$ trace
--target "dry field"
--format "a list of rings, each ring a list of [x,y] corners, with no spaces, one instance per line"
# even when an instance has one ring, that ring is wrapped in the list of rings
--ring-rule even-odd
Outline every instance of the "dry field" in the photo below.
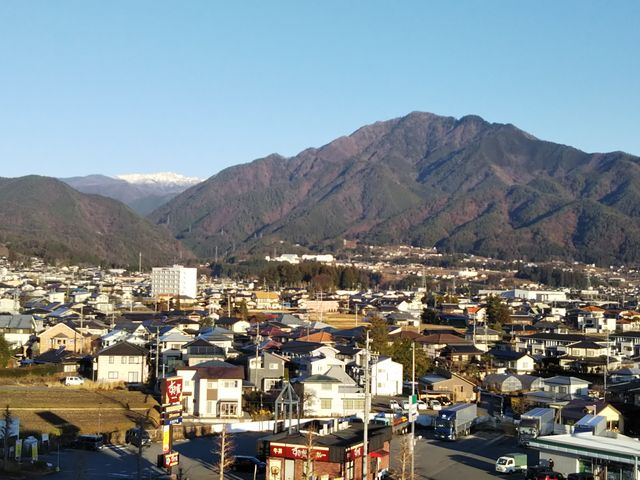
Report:
[[[12,414],[20,418],[22,432],[46,432],[56,435],[72,436],[77,433],[122,432],[133,426],[136,419],[150,417],[157,420],[158,416],[153,407],[158,404],[155,399],[141,392],[121,390],[103,390],[75,387],[36,385],[32,386],[2,385],[0,389],[0,406],[3,410],[8,405]]]

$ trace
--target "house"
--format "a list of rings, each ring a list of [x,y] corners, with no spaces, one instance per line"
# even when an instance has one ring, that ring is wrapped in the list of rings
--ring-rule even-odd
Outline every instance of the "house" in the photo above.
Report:
[[[256,291],[253,295],[257,310],[265,310],[278,309],[281,307],[280,300],[280,294],[277,292],[272,292]]]
[[[240,318],[232,317],[222,317],[215,321],[216,326],[218,326],[228,330],[234,333],[241,334],[246,334],[251,325],[249,321]]]
[[[259,391],[268,392],[279,385],[285,376],[285,365],[287,361],[284,357],[268,351],[263,351],[258,354],[257,360],[255,355],[246,355],[238,359],[244,366],[247,380],[251,382]]]
[[[471,402],[477,400],[476,391],[476,384],[452,372],[444,372],[441,374],[430,374],[419,378],[419,390],[421,394],[433,395],[434,394],[441,394],[448,397],[454,402]]]
[[[297,376],[305,376],[323,374],[333,366],[337,366],[344,370],[345,366],[344,362],[338,359],[334,356],[327,356],[320,354],[321,355],[308,356],[295,359],[292,363],[297,367]]]
[[[551,404],[556,404],[567,403],[572,400],[578,398],[588,399],[588,392],[589,382],[576,377],[564,376],[555,376],[550,378],[544,379],[543,385],[543,389],[539,391],[532,391],[525,394],[526,402],[533,405],[545,406]]]
[[[364,410],[365,394],[361,387],[351,384],[345,384],[338,379],[327,375],[311,375],[311,376],[292,382],[295,390],[302,402],[305,415],[318,416],[344,416],[362,414]]]
[[[394,396],[402,394],[403,386],[403,365],[394,361],[389,357],[380,356],[372,365],[371,372],[371,394],[375,396]]]
[[[244,377],[243,367],[215,360],[188,367],[179,367],[176,371],[177,376],[183,377],[183,407],[186,414],[202,418],[237,418],[242,416],[242,385]]]
[[[612,383],[617,383],[628,382],[634,380],[640,379],[640,368],[630,367],[625,367],[610,372],[610,378]]]
[[[484,352],[476,347],[475,345],[449,345],[440,352],[440,357],[447,359],[451,365],[460,365],[472,362],[479,362]]]
[[[450,345],[467,345],[471,347],[472,343],[459,336],[448,333],[436,333],[429,335],[415,338],[416,344],[421,346],[429,358],[435,358],[439,357],[443,349]]]
[[[73,324],[62,323],[58,323],[41,332],[38,337],[39,339],[39,353],[42,354],[50,350],[57,350],[61,347],[70,352],[90,352],[92,339],[91,335],[84,335],[77,330]]]
[[[6,341],[10,344],[12,349],[27,344],[32,335],[36,334],[37,326],[35,319],[33,315],[0,315],[0,335],[3,335]]]
[[[538,333],[523,335],[517,335],[517,332],[513,332],[517,336],[515,349],[521,352],[525,352],[531,355],[535,358],[539,356],[544,357],[557,357],[567,353],[567,347],[571,344],[585,340],[590,341],[599,342],[599,338],[576,334]]]
[[[565,425],[573,425],[587,414],[603,416],[607,418],[607,429],[610,430],[624,433],[624,418],[620,411],[608,402],[603,400],[583,399],[574,399],[562,407],[560,418]]]
[[[148,379],[148,351],[143,347],[124,341],[105,348],[96,354],[94,360],[94,370],[96,370],[96,381],[111,382],[146,383]]]
[[[473,343],[480,348],[484,350],[479,344],[484,345],[493,345],[498,342],[502,340],[502,334],[498,331],[485,326],[477,327],[476,328],[472,327],[468,328],[465,334],[465,339],[468,341]]]
[[[499,374],[508,371],[517,374],[527,374],[535,371],[535,360],[528,354],[523,352],[519,352],[494,348],[488,352],[491,360],[492,367],[497,368]]]
[[[203,338],[197,338],[182,346],[182,358],[187,366],[194,366],[208,361],[215,360],[225,361],[225,353],[224,349],[207,341]]]

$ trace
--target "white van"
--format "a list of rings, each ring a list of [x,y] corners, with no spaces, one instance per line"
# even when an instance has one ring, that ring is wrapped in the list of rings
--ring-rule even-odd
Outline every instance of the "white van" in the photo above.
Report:
[[[72,386],[83,385],[84,383],[84,378],[76,376],[69,376],[65,378],[64,383],[65,386]]]

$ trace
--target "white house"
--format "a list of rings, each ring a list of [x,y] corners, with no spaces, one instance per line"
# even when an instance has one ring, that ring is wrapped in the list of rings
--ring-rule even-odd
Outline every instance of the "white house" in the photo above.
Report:
[[[393,396],[402,394],[403,374],[403,365],[394,361],[389,357],[379,357],[377,361],[372,365],[371,374],[371,391],[372,395]]]
[[[229,364],[225,362],[213,360],[190,367],[181,367],[177,369],[176,374],[183,378],[183,407],[186,414],[202,418],[236,418],[242,416],[242,386],[244,375],[244,367]]]
[[[360,387],[353,385],[346,385],[337,378],[326,375],[312,375],[294,384],[294,389],[303,401],[303,408],[306,415],[319,416],[343,416],[361,414],[364,412],[364,392]]]
[[[12,346],[12,348],[21,346],[27,343],[32,335],[36,333],[37,326],[33,315],[0,315],[0,334],[4,335],[5,340]]]
[[[94,370],[96,370],[96,381],[112,382],[145,383],[148,378],[148,364],[147,360],[148,352],[145,348],[128,342],[121,342],[103,349],[96,354],[94,361]]]

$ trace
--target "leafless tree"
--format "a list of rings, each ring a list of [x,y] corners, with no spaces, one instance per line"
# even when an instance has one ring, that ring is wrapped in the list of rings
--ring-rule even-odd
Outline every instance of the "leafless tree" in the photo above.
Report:
[[[305,443],[306,447],[306,466],[305,471],[302,478],[309,479],[313,478],[314,474],[314,462],[316,458],[317,453],[314,449],[315,444],[314,441],[314,437],[316,433],[313,428],[309,426],[306,431],[305,437],[306,441]]]
[[[8,403],[3,413],[3,418],[4,424],[2,428],[3,450],[3,467],[6,471],[9,457],[9,444],[10,430],[12,417]]]
[[[233,457],[232,453],[234,448],[233,441],[230,434],[228,433],[225,425],[219,435],[216,448],[219,458],[218,466],[219,472],[219,480],[224,480],[224,472],[231,467],[233,463]]]
[[[412,452],[411,445],[412,440],[410,435],[404,435],[400,442],[400,450],[398,459],[400,466],[400,480],[412,480],[410,470],[408,473],[408,466],[410,465]]]

